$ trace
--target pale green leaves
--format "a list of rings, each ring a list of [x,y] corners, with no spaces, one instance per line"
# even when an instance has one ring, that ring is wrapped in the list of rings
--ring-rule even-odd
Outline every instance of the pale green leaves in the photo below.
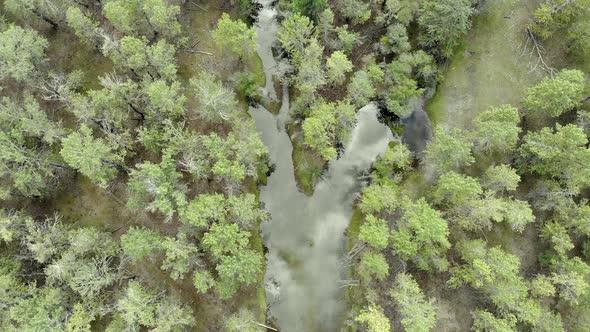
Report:
[[[228,51],[241,59],[245,56],[252,54],[256,49],[256,32],[254,27],[249,28],[245,23],[240,20],[232,21],[228,14],[223,13],[217,24],[217,28],[212,33],[213,39],[223,50]]]

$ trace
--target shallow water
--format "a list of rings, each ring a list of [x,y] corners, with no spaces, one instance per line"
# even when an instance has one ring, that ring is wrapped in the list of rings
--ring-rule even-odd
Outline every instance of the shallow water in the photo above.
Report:
[[[261,188],[260,198],[272,219],[263,225],[261,229],[268,250],[265,283],[271,318],[275,320],[281,332],[324,331],[338,331],[343,322],[346,305],[343,297],[344,293],[338,282],[346,277],[346,269],[341,261],[347,251],[345,232],[351,218],[353,198],[363,185],[358,176],[368,168],[378,155],[384,151],[392,137],[390,129],[377,120],[377,108],[371,104],[364,107],[359,111],[356,125],[341,157],[330,164],[311,197],[304,196],[296,186],[292,156],[292,145],[284,125],[289,113],[289,101],[288,90],[284,87],[282,105],[279,115],[275,116],[260,106],[249,109],[250,113],[275,165],[275,170],[268,180],[267,185]],[[276,39],[277,24],[274,19],[276,12],[271,6],[272,1],[260,1],[263,6],[257,28],[258,50],[268,79],[264,93],[268,98],[277,98],[272,84],[272,75],[277,72],[277,64],[272,56],[271,47]]]

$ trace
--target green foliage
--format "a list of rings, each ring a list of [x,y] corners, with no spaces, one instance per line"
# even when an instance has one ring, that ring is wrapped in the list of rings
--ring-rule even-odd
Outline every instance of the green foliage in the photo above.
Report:
[[[190,225],[200,227],[207,227],[211,222],[216,221],[225,222],[226,214],[226,202],[225,197],[221,194],[202,194],[198,196],[188,204],[182,215],[181,221]]]
[[[198,292],[203,294],[207,292],[211,288],[215,285],[215,281],[213,277],[209,271],[205,270],[196,270],[193,275],[193,280],[192,278],[193,285]]]
[[[579,299],[589,292],[590,286],[587,279],[590,274],[590,267],[578,257],[575,257],[570,259],[566,258],[559,262],[555,268],[556,271],[552,273],[551,279],[558,291],[560,298],[569,303],[576,305],[579,303]]]
[[[256,32],[254,27],[249,27],[241,20],[232,21],[228,14],[223,13],[220,19],[218,20],[216,29],[212,31],[213,38],[218,46],[236,56],[240,59],[255,52],[256,48]]]
[[[171,270],[171,278],[175,280],[183,279],[186,273],[189,272],[192,267],[199,264],[197,259],[199,255],[198,252],[198,248],[188,240],[186,234],[182,233],[178,233],[176,239],[170,238],[166,238],[161,245],[165,252],[166,258],[163,262],[161,268],[163,270]]]
[[[176,5],[168,5],[165,0],[108,0],[103,7],[103,13],[108,20],[120,31],[127,34],[133,34],[148,33],[156,36],[161,35],[167,38],[176,38],[181,32],[181,26],[178,20],[180,13],[180,7]]]
[[[352,79],[348,85],[348,94],[352,102],[355,106],[360,107],[365,106],[370,100],[376,96],[376,90],[366,71],[361,70],[356,72],[355,72]]]
[[[403,217],[398,221],[396,229],[391,232],[392,242],[394,253],[404,260],[412,260],[420,269],[428,271],[434,269],[441,271],[446,271],[448,264],[445,255],[450,246],[448,239],[449,232],[447,222],[441,217],[440,212],[431,208],[426,201],[422,198],[415,202],[405,198],[402,203]]]
[[[33,80],[38,74],[38,72],[45,61],[45,50],[48,45],[47,40],[38,34],[35,30],[25,29],[15,25],[10,25],[4,31],[0,32],[0,79],[4,79],[10,77],[18,81],[25,82]]]
[[[291,63],[297,67],[302,60],[303,53],[313,36],[314,32],[314,26],[308,17],[296,13],[295,15],[290,16],[282,23],[278,33],[278,38],[282,46],[289,54],[292,60]]]
[[[363,188],[360,205],[360,208],[363,213],[368,214],[378,212],[386,212],[393,213],[400,205],[400,196],[399,189],[395,183],[391,182],[386,182],[382,184],[376,184],[374,183],[364,189]]]
[[[533,14],[534,19],[531,25],[532,30],[539,36],[544,39],[551,37],[555,32],[561,29],[566,29],[578,26],[588,17],[585,10],[589,3],[587,0],[553,0],[542,2]],[[575,34],[570,37],[573,41],[577,41],[579,35]]]
[[[369,19],[371,15],[371,11],[369,3],[363,1],[357,0],[341,0],[339,8],[343,16],[351,20],[355,24],[360,24],[365,23]]]
[[[552,177],[560,181],[570,189],[576,192],[590,185],[589,179],[586,175],[590,171],[588,168],[590,164],[590,150],[586,149],[587,139],[582,129],[574,125],[570,125],[562,126],[557,124],[555,130],[548,128],[544,128],[537,132],[528,133],[524,138],[524,142],[520,148],[520,152],[526,163],[526,169],[539,174]]]
[[[148,99],[147,114],[146,113],[148,119],[156,120],[173,119],[181,118],[184,114],[185,110],[184,105],[186,101],[186,97],[180,91],[181,87],[179,82],[173,82],[172,84],[168,84],[163,80],[158,80],[148,84],[145,88],[145,92]]]
[[[317,89],[325,83],[325,77],[324,70],[322,66],[322,61],[323,47],[314,38],[303,51],[301,60],[297,64],[298,73],[295,79],[295,86],[299,91],[304,100],[313,100],[313,96]]]
[[[139,325],[147,327],[154,327],[156,323],[155,310],[156,312],[156,296],[152,293],[144,288],[138,281],[130,281],[128,284],[123,297],[117,301],[117,310],[121,315],[126,324],[133,329],[138,329]]]
[[[482,180],[482,184],[485,189],[491,190],[497,193],[501,193],[505,191],[515,191],[520,181],[520,176],[516,172],[516,170],[507,165],[502,164],[495,166],[490,166],[485,172]]]
[[[132,261],[137,262],[143,261],[145,257],[150,255],[155,250],[162,249],[162,238],[160,234],[152,230],[144,228],[131,227],[121,238],[121,246],[125,254],[130,257]]]
[[[60,289],[48,287],[40,289],[34,289],[29,297],[22,299],[14,306],[9,309],[8,316],[14,329],[25,331],[43,331],[54,332],[63,331],[62,324],[62,319],[65,309],[63,301],[63,293]]]
[[[242,284],[247,285],[255,283],[263,268],[263,259],[259,253],[249,249],[245,249],[232,256],[223,256],[220,263],[216,267],[220,279],[217,285],[217,289],[221,298],[227,298],[232,296],[237,291],[237,287]]]
[[[411,45],[409,41],[406,28],[403,24],[397,23],[398,24],[393,24],[387,27],[387,32],[381,37],[379,41],[378,48],[379,52],[383,54],[401,54],[407,52],[411,50]]]
[[[518,125],[520,121],[517,109],[508,105],[504,105],[497,108],[493,107],[479,114],[475,120],[475,130],[476,144],[478,149],[484,152],[497,152],[506,153],[514,150],[518,141],[518,136],[522,130]]]
[[[346,74],[352,71],[353,67],[352,63],[343,52],[339,51],[334,51],[331,55],[326,61],[327,73],[327,77],[330,83],[341,85],[340,84],[344,83],[346,76]]]
[[[151,212],[160,212],[169,219],[178,209],[186,204],[184,194],[178,182],[181,176],[177,171],[173,159],[169,154],[165,154],[159,164],[154,164],[148,161],[138,165],[130,172],[128,185],[129,197],[127,204],[131,209],[138,209],[142,208]]]
[[[386,260],[384,255],[380,253],[376,252],[369,252],[371,251],[363,253],[359,267],[359,272],[361,276],[362,280],[369,281],[373,279],[380,281],[382,281],[389,276],[389,265]]]
[[[361,42],[359,33],[349,30],[347,25],[342,25],[344,26],[336,27],[335,29],[337,36],[336,47],[349,55],[352,51],[354,46],[358,45]]]
[[[255,224],[267,219],[268,215],[266,211],[260,208],[255,195],[251,194],[244,194],[242,195],[233,195],[228,198],[228,208],[230,219],[239,225],[244,229],[249,229]]]
[[[464,132],[456,128],[446,130],[441,127],[436,127],[434,135],[434,140],[427,145],[426,152],[427,163],[433,164],[437,171],[443,173],[461,168],[473,164],[475,160],[471,153],[473,143]]]
[[[195,111],[198,116],[213,123],[221,123],[225,121],[233,121],[237,116],[238,106],[237,101],[233,92],[225,87],[209,72],[203,71],[195,78],[191,78],[191,86],[195,92],[196,98],[198,102],[198,106]]]
[[[382,219],[377,218],[372,215],[367,215],[366,219],[360,227],[359,234],[359,239],[366,242],[371,246],[376,249],[384,249],[387,247],[389,238],[389,228],[386,221]]]
[[[214,260],[219,260],[226,255],[235,255],[239,252],[245,249],[248,245],[250,234],[248,231],[240,231],[238,224],[214,223],[205,234],[202,241],[202,245],[211,255]]]
[[[110,58],[114,64],[130,71],[146,80],[162,79],[171,81],[175,78],[177,70],[175,56],[176,48],[163,39],[150,45],[145,37],[139,38],[130,36],[126,36],[117,42],[107,43],[103,46],[104,54]]]
[[[442,0],[440,1],[428,0],[421,3],[418,22],[424,33],[423,41],[428,46],[439,46],[443,56],[450,56],[454,47],[459,44],[461,38],[471,26],[470,17],[473,12],[470,1],[466,0]]]
[[[375,305],[371,305],[362,310],[359,314],[355,316],[354,320],[359,323],[363,324],[367,327],[367,331],[372,332],[389,332],[391,329],[389,319],[385,316],[381,307]]]
[[[473,201],[477,200],[482,195],[483,191],[477,179],[456,173],[451,171],[442,175],[439,180],[433,192],[434,201],[438,203],[444,203],[445,205],[454,209],[461,210],[468,209]]]
[[[65,5],[68,5],[70,1],[66,0],[56,0],[52,1],[36,0],[6,0],[4,3],[4,7],[6,11],[25,21],[28,20],[42,20],[49,24],[54,28],[57,28],[62,22],[65,9]]]
[[[102,187],[106,187],[110,181],[114,179],[117,175],[117,171],[116,167],[120,167],[120,164],[123,160],[122,156],[111,146],[102,139],[93,137],[92,130],[83,124],[78,131],[70,134],[62,140],[62,148],[60,153],[66,163],[79,171],[84,175],[90,178],[92,182],[96,183]]]
[[[291,3],[293,10],[296,12],[306,16],[312,19],[317,19],[320,13],[325,10],[328,6],[326,0],[293,0]]]
[[[66,325],[66,332],[91,332],[91,324],[94,319],[87,311],[81,303],[75,303],[72,315],[68,319]]]
[[[551,281],[549,277],[542,275],[538,275],[532,280],[530,284],[531,294],[536,297],[553,297],[556,291],[555,287]]]
[[[353,106],[345,102],[333,103],[328,103],[320,101],[311,107],[309,114],[303,124],[304,141],[306,145],[315,150],[326,160],[331,160],[337,156],[335,145],[340,142],[345,142],[354,124],[355,120],[356,111]]]
[[[496,317],[492,314],[486,311],[478,309],[472,312],[474,323],[473,321],[472,331],[477,332],[516,332],[516,318],[512,315],[508,315],[504,318],[500,318]]]
[[[524,104],[527,109],[535,115],[548,115],[552,117],[556,117],[579,106],[584,96],[585,82],[584,73],[578,70],[562,70],[553,78],[545,78],[542,82],[537,85],[527,89]]]
[[[400,273],[396,276],[395,284],[390,294],[399,306],[402,318],[401,322],[406,332],[421,332],[433,330],[436,325],[436,309],[433,303],[433,299],[427,300],[419,286],[410,274]]]
[[[260,326],[256,322],[255,317],[253,312],[242,307],[238,312],[232,315],[226,320],[225,325],[226,331],[231,332],[264,332],[266,329]]]
[[[100,32],[99,23],[92,17],[90,13],[83,12],[80,8],[73,6],[68,7],[66,14],[66,18],[68,26],[72,29],[78,38],[84,43],[89,45],[94,46],[98,45],[100,41]]]
[[[409,148],[404,144],[390,144],[385,152],[382,156],[374,165],[374,167],[380,175],[385,176],[390,174],[399,172],[403,172],[409,169],[411,165],[411,158],[412,154]]]

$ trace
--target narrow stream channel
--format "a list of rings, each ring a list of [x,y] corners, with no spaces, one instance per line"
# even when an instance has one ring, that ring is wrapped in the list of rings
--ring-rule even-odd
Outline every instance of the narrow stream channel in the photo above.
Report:
[[[354,195],[363,187],[358,175],[365,171],[379,154],[384,152],[392,136],[388,127],[377,121],[377,108],[370,103],[359,111],[356,126],[342,156],[330,164],[321,182],[317,184],[314,195],[309,198],[299,191],[295,183],[291,141],[285,130],[285,124],[289,111],[289,97],[287,88],[283,86],[282,103],[279,115],[275,116],[261,106],[249,108],[250,113],[275,165],[275,169],[266,186],[261,188],[260,197],[272,219],[263,225],[261,230],[268,251],[265,283],[271,318],[275,320],[281,332],[339,331],[344,319],[345,307],[342,290],[339,286],[339,281],[346,278],[346,269],[341,262],[346,252],[345,232],[350,220]],[[278,70],[278,66],[272,54],[272,45],[276,40],[278,25],[272,0],[258,0],[262,6],[257,27],[258,53],[262,60],[267,80],[264,93],[268,99],[278,98],[272,83],[272,77]]]

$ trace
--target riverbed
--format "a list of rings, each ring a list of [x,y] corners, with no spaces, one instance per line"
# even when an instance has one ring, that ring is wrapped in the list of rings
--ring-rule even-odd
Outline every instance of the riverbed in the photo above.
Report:
[[[267,80],[263,95],[270,100],[282,96],[280,113],[274,116],[260,105],[249,110],[263,141],[269,150],[270,159],[274,164],[274,171],[268,178],[266,186],[261,188],[260,198],[271,217],[269,221],[262,225],[261,230],[268,251],[265,284],[270,317],[281,332],[322,331],[339,331],[346,314],[346,306],[341,281],[346,279],[346,265],[343,260],[347,250],[345,233],[351,217],[353,199],[363,186],[360,175],[366,171],[379,154],[384,152],[392,137],[391,130],[377,119],[378,108],[371,103],[359,110],[356,125],[340,158],[331,162],[311,198],[298,191],[295,180],[292,153],[293,147],[285,128],[285,123],[289,115],[289,96],[287,87],[283,87],[282,94],[277,94],[272,84],[274,75],[280,70],[272,54],[272,46],[276,41],[277,24],[276,19],[277,13],[270,0],[259,0],[262,6],[257,27],[258,53],[262,61]]]

